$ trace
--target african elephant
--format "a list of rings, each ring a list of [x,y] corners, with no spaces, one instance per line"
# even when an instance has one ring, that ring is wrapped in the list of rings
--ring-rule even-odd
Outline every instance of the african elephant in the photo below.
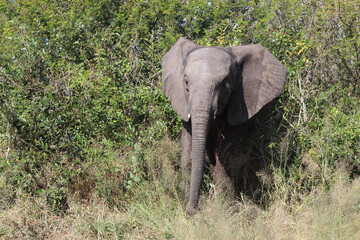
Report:
[[[230,47],[202,47],[187,39],[181,37],[162,58],[162,91],[170,101],[173,108],[182,120],[182,151],[181,158],[183,171],[191,168],[189,200],[185,211],[191,215],[197,211],[201,186],[203,179],[205,164],[205,156],[210,155],[214,152],[214,146],[208,142],[211,135],[219,138],[222,132],[231,132],[231,129],[247,121],[265,105],[281,94],[284,88],[288,71],[270,52],[260,45],[249,45]],[[219,172],[225,172],[221,168],[227,167],[219,154],[215,152],[215,172],[217,166]],[[211,134],[215,131],[220,134]]]

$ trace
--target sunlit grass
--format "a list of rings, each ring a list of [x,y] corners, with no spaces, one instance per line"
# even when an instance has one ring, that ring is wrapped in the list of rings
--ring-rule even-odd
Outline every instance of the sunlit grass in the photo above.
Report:
[[[132,186],[130,198],[120,201],[109,201],[94,190],[91,197],[86,200],[80,200],[78,193],[69,197],[69,208],[65,215],[56,215],[51,210],[45,196],[32,197],[19,191],[15,205],[9,205],[0,211],[0,230],[1,238],[8,239],[18,238],[23,239],[37,238],[42,239],[360,239],[360,178],[350,181],[345,171],[339,170],[334,176],[334,182],[328,191],[320,185],[313,188],[311,192],[303,192],[298,201],[287,201],[279,197],[274,199],[265,209],[248,200],[237,201],[221,196],[202,194],[200,211],[193,217],[188,216],[183,209],[180,174],[177,163],[179,151],[178,145],[174,141],[167,139],[155,147],[143,150],[142,158],[148,171],[147,180],[139,182]],[[118,161],[129,161],[129,153],[121,157]],[[286,190],[286,186],[273,194],[283,195]]]

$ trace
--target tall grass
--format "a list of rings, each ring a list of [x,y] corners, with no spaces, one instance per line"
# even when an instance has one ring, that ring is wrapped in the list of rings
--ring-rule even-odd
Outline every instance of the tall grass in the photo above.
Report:
[[[1,210],[0,217],[0,234],[3,239],[70,239],[360,239],[360,178],[350,181],[345,170],[340,168],[333,175],[334,180],[328,190],[321,185],[313,188],[311,192],[298,193],[298,201],[289,201],[280,197],[274,199],[265,209],[246,199],[237,201],[218,195],[203,193],[201,201],[201,210],[193,217],[187,216],[183,209],[182,186],[179,169],[179,148],[177,142],[167,138],[154,146],[139,149],[124,154],[116,153],[88,172],[88,178],[93,179],[104,170],[104,166],[127,166],[131,168],[139,168],[138,172],[132,170],[134,185],[130,181],[131,177],[118,175],[118,180],[111,178],[106,174],[102,175],[104,181],[96,181],[97,186],[92,187],[90,198],[81,198],[78,192],[73,192],[68,201],[69,208],[65,215],[54,214],[45,196],[31,196],[19,191],[16,203]],[[114,191],[121,189],[120,183],[127,184],[126,189],[127,199]],[[104,197],[104,189],[113,189],[113,195]],[[274,180],[282,181],[282,176],[275,172]],[[279,188],[277,193],[275,189],[273,195],[283,195]]]

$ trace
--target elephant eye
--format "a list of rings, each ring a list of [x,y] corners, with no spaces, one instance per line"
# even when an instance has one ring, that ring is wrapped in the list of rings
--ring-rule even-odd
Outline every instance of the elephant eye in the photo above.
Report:
[[[186,74],[184,77],[184,86],[187,91],[189,90],[189,82]]]
[[[223,80],[222,85],[222,87],[227,87],[227,89],[230,85],[230,82],[228,77],[227,77]]]
[[[228,83],[228,79],[226,78],[222,79],[224,80],[218,85],[222,88],[225,87]]]

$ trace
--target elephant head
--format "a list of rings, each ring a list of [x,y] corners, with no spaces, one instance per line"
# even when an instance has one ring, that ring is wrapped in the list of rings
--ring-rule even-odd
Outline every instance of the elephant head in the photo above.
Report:
[[[232,47],[202,47],[184,38],[180,38],[165,55],[162,60],[162,91],[169,99],[174,109],[184,122],[191,121],[192,137],[192,146],[191,155],[192,159],[190,191],[190,197],[187,207],[187,212],[191,214],[195,212],[197,208],[204,171],[206,146],[210,120],[216,118],[221,114],[226,114],[230,126],[238,125],[248,120],[266,104],[281,94],[286,83],[287,70],[270,52],[260,45],[248,45]]]

